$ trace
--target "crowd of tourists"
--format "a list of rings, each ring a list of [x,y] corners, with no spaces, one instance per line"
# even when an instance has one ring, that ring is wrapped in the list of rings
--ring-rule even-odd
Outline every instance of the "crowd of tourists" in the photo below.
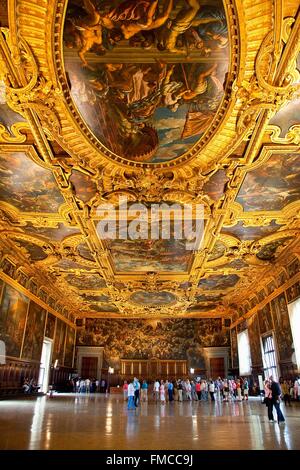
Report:
[[[237,401],[248,400],[249,392],[249,383],[247,378],[229,379],[223,379],[219,378],[215,380],[211,379],[208,380],[200,378],[196,380],[182,379],[170,381],[156,379],[153,383],[149,385],[146,380],[140,380],[136,376],[133,380],[128,382],[125,380],[123,386],[123,392],[124,400],[128,400],[128,409],[134,408],[138,406],[140,402],[145,402],[151,399],[158,403],[165,404],[166,402],[179,401],[211,401],[220,400],[224,401],[235,400]]]

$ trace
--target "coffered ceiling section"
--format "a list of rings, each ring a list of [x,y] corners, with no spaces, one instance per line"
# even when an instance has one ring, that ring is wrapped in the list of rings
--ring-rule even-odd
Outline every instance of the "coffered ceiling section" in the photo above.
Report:
[[[206,0],[103,1],[91,0],[8,0],[7,22],[3,15],[0,42],[0,192],[1,268],[8,276],[15,277],[5,266],[10,262],[45,285],[52,297],[63,303],[78,317],[211,317],[230,316],[255,279],[263,279],[274,267],[283,264],[287,253],[299,250],[300,166],[299,63],[300,21],[298,0]]]

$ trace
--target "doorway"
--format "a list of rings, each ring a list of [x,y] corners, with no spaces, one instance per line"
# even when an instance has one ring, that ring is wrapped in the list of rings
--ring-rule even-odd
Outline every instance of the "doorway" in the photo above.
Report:
[[[214,358],[210,358],[210,377],[214,379],[218,378],[216,377],[221,377],[221,378],[225,377],[225,368],[224,357],[216,357]]]
[[[52,349],[52,340],[48,339],[44,339],[43,344],[40,367],[38,385],[40,387],[39,391],[43,393],[47,393],[48,391],[49,379],[50,365]]]

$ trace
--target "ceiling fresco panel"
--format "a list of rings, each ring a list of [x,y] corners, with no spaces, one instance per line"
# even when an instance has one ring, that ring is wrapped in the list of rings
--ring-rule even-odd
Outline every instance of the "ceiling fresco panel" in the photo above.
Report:
[[[193,256],[192,252],[186,249],[186,242],[183,240],[161,240],[115,240],[109,241],[109,247],[111,251],[114,265],[117,272],[134,272],[139,271],[146,272],[150,271],[183,272],[187,272]]]
[[[264,226],[258,226],[252,227],[243,225],[243,222],[238,222],[235,226],[231,227],[227,227],[223,226],[222,234],[228,234],[233,236],[241,240],[257,240],[264,237],[276,232],[281,226],[272,221],[270,225]]]
[[[152,2],[140,0],[124,0],[98,3],[93,0],[75,1],[69,0],[64,29],[64,56],[72,97],[83,118],[100,142],[114,154],[133,161],[157,163],[170,161],[189,151],[210,126],[224,94],[224,81],[229,68],[229,44],[226,18],[222,1],[207,2],[206,6],[197,0],[161,0]],[[101,24],[94,30],[90,26]]]
[[[6,153],[0,152],[0,200],[14,206],[21,211],[28,212],[39,212],[52,213],[57,212],[59,208],[64,202],[51,171],[41,167],[35,163],[24,153],[20,152]]]
[[[209,276],[208,278],[200,280],[198,287],[203,289],[206,290],[225,290],[234,287],[239,280],[239,276],[238,276],[234,274],[232,275],[219,275]]]
[[[45,237],[51,240],[61,242],[65,238],[72,235],[79,234],[80,230],[75,227],[66,227],[63,223],[59,223],[57,227],[37,227],[29,224],[24,228],[24,232],[40,236]]]
[[[5,85],[4,81],[0,79],[0,124],[4,125],[6,128],[10,128],[11,126],[17,122],[25,122],[25,119],[19,114],[15,112],[8,106],[6,96]]]
[[[292,202],[299,200],[300,196],[300,154],[296,153],[278,154],[274,153],[264,164],[253,170],[248,172],[237,196],[236,201],[242,205],[245,211],[278,211],[282,209],[287,205]]]
[[[80,290],[95,290],[100,289],[105,287],[106,285],[105,280],[101,279],[100,275],[89,274],[85,275],[83,274],[79,275],[69,274],[66,276],[66,280],[72,287],[76,287]]]

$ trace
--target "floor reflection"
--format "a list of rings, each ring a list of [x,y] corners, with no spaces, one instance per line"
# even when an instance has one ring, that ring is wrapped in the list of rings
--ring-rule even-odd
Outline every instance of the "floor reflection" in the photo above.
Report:
[[[167,403],[163,405],[154,402],[140,403],[136,410],[127,410],[127,403],[120,398],[98,395],[57,395],[53,398],[42,397],[25,400],[6,400],[0,402],[0,449],[119,449],[216,449],[300,449],[299,425],[300,419],[300,404],[294,404],[286,413],[286,425],[269,424],[266,407],[258,400],[251,399],[249,403],[199,402]]]

